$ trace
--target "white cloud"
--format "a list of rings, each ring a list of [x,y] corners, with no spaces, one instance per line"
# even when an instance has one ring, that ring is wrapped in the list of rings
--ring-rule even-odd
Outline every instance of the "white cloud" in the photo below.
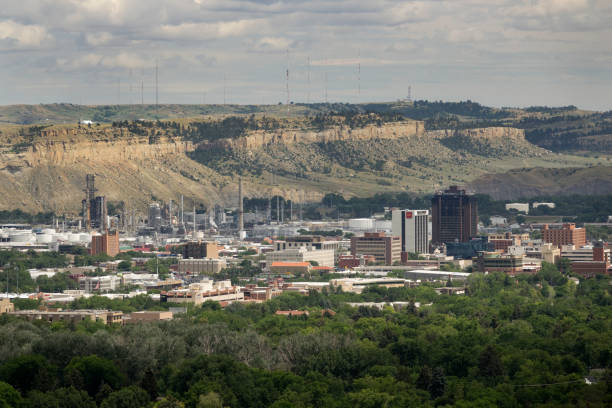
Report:
[[[8,40],[14,42],[15,46],[22,48],[38,47],[42,45],[43,42],[51,38],[44,27],[37,25],[24,25],[11,20],[0,21],[0,40]]]
[[[193,23],[189,22],[176,25],[171,25],[165,24],[160,27],[157,34],[162,38],[168,40],[197,40],[221,38],[242,36],[260,30],[263,22],[255,20],[239,20],[235,21],[208,23]]]
[[[598,80],[607,85],[600,87],[602,93],[612,93],[612,81],[603,56],[612,55],[612,1],[608,0],[20,0],[5,1],[0,11],[0,79],[10,78],[9,85],[34,87],[39,81],[45,94],[64,99],[74,92],[71,85],[77,71],[91,95],[106,95],[110,83],[127,83],[136,69],[139,77],[151,76],[156,59],[163,74],[163,89],[181,103],[181,92],[194,83],[194,89],[208,89],[207,102],[220,102],[223,96],[223,74],[228,76],[227,93],[233,102],[276,102],[286,63],[285,50],[289,47],[295,100],[299,100],[299,86],[306,86],[306,60],[311,59],[313,95],[326,72],[333,81],[336,95],[353,94],[356,64],[360,63],[363,95],[376,99],[394,99],[397,88],[408,81],[418,90],[418,82],[441,85],[422,97],[459,99],[465,96],[453,93],[458,79],[478,78],[477,84],[492,90],[499,79],[512,81],[520,98],[528,98],[534,88],[533,83],[550,73],[555,78],[571,78],[572,82]],[[2,89],[0,103],[10,103],[21,92]],[[49,92],[49,84],[59,83],[57,93]],[[250,92],[231,91],[238,83]],[[502,106],[506,96],[496,92]],[[266,94],[269,100],[250,99]],[[33,102],[42,94],[31,92]],[[526,81],[524,86],[516,78]]]
[[[111,33],[105,32],[95,32],[91,33],[88,33],[85,35],[86,41],[89,45],[94,46],[98,46],[106,44],[110,42],[113,37]]]

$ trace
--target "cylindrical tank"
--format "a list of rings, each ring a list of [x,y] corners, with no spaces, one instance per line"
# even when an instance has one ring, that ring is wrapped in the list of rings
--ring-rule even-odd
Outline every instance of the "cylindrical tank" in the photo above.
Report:
[[[87,233],[81,233],[80,232],[79,237],[80,242],[86,243],[91,241],[91,235]]]
[[[13,232],[9,234],[9,238],[11,242],[15,242],[30,243],[35,241],[35,237],[34,234],[29,231],[25,231],[21,232],[22,231],[18,232]]]
[[[50,234],[52,235],[56,233],[56,230],[54,229],[49,228],[47,229],[42,229],[41,233],[42,232],[44,234]]]
[[[42,233],[36,235],[36,242],[39,243],[43,244],[44,243],[51,243],[53,240],[53,236],[52,234]]]

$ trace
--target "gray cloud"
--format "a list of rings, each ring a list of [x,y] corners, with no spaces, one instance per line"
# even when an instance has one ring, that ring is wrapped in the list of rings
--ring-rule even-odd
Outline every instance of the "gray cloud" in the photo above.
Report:
[[[275,103],[284,99],[284,81],[288,48],[292,99],[299,101],[322,101],[327,86],[329,101],[397,100],[410,84],[417,98],[459,100],[469,98],[496,105],[565,104],[573,103],[587,108],[610,109],[612,42],[612,4],[607,0],[279,0],[21,0],[3,5],[0,17],[0,103],[78,102],[89,103],[111,103],[137,101],[135,88],[144,89],[144,98],[151,103],[155,63],[159,65],[160,101],[178,103],[223,102],[223,76],[228,103]],[[361,80],[361,93],[356,93],[358,76]],[[307,82],[309,56],[311,82]]]

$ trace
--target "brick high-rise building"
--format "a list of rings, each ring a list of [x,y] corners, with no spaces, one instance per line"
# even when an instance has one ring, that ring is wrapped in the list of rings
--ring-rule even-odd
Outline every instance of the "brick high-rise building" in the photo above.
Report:
[[[351,251],[352,255],[370,255],[374,257],[377,262],[383,262],[387,265],[391,265],[395,262],[399,262],[401,259],[401,241],[400,237],[386,236],[384,232],[380,232],[376,233],[365,233],[364,236],[356,237],[351,237]]]
[[[109,231],[101,235],[92,235],[92,239],[90,249],[90,255],[96,255],[104,253],[110,256],[116,256],[119,252],[119,231]]]
[[[576,228],[575,223],[566,223],[560,228],[550,228],[548,224],[544,225],[542,229],[542,238],[544,242],[551,243],[559,248],[563,245],[573,245],[579,248],[580,247],[586,245],[586,230],[583,228]]]
[[[468,242],[477,235],[478,215],[478,209],[477,202],[474,196],[466,193],[466,191],[455,186],[452,186],[443,192],[435,194],[432,198],[432,244],[439,244],[458,241],[461,242]]]

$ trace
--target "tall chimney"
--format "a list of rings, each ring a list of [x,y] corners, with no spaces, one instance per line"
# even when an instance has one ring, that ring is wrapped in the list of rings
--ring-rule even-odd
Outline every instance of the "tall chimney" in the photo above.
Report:
[[[239,177],[239,199],[238,220],[238,227],[239,233],[243,231],[244,230],[243,211],[243,194],[242,183],[242,179],[243,178]]]

